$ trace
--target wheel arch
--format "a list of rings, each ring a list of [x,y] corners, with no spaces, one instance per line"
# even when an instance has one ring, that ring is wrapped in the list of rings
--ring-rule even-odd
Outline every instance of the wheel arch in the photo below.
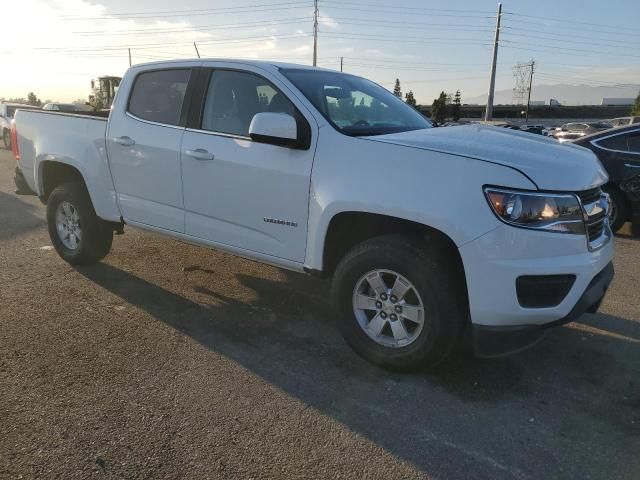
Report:
[[[614,191],[621,198],[624,203],[625,210],[627,214],[624,220],[627,221],[631,220],[632,205],[630,201],[626,192],[620,188],[619,184],[613,182],[609,182],[602,186],[602,189],[606,191]],[[620,211],[620,208],[618,208],[618,215]]]
[[[465,279],[464,265],[456,244],[451,237],[441,230],[422,223],[395,216],[361,211],[343,211],[334,215],[329,222],[324,239],[322,250],[321,270],[317,273],[324,277],[332,276],[341,258],[354,246],[366,240],[380,236],[393,234],[404,235],[425,241],[441,250],[443,254],[448,255],[452,258],[454,267],[459,273],[461,279]]]
[[[56,160],[45,160],[40,162],[38,170],[38,174],[39,196],[43,203],[46,203],[52,191],[58,186],[64,183],[71,182],[79,182],[87,189],[87,185],[79,168],[70,164]]]

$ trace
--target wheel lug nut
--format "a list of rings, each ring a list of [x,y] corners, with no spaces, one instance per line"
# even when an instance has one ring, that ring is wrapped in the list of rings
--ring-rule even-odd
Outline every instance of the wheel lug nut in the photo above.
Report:
[[[380,296],[380,297],[382,301],[386,301],[388,297],[387,294],[383,293]]]
[[[393,314],[393,312],[390,316],[390,320],[395,321],[397,320],[397,318],[396,314]]]
[[[377,309],[381,309],[383,305],[382,302],[378,301],[377,300],[375,304]]]
[[[396,296],[391,294],[390,299],[392,303],[396,303],[398,300]]]
[[[387,314],[385,312],[381,312],[380,315],[381,318],[385,319],[387,318]]]
[[[397,313],[401,313],[402,311],[402,307],[399,305],[398,304],[395,308],[395,310]]]

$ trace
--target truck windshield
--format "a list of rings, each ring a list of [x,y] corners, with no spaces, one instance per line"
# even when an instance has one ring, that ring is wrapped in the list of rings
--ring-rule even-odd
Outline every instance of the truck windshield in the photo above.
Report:
[[[390,92],[369,80],[351,75],[327,71],[300,69],[281,69],[281,71],[305,96],[335,128],[346,135],[355,136],[369,136],[430,128],[433,124],[418,112]]]

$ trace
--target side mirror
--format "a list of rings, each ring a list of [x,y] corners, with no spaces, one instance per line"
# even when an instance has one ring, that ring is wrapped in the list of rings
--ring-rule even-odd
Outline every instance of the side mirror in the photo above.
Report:
[[[262,112],[254,115],[249,128],[249,136],[253,141],[294,148],[305,148],[301,139],[298,134],[298,129],[296,119],[291,115],[284,113]]]

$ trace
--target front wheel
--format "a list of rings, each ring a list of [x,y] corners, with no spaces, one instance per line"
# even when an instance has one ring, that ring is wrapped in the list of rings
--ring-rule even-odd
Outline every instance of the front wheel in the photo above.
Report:
[[[10,150],[11,148],[11,141],[10,132],[8,129],[4,129],[3,132],[3,143],[5,148]]]
[[[616,188],[604,187],[603,190],[610,195],[609,220],[610,228],[615,234],[625,224],[629,217],[629,210],[625,198]]]
[[[112,229],[96,215],[88,193],[83,184],[75,182],[61,184],[51,192],[47,204],[47,217],[49,234],[54,247],[58,253],[63,259],[71,264],[82,264],[95,263],[107,255],[112,245],[113,233]]]
[[[444,359],[453,349],[460,337],[468,316],[466,293],[461,278],[450,253],[434,244],[399,236],[384,236],[367,241],[355,247],[345,256],[336,269],[332,287],[333,302],[339,316],[339,327],[345,339],[357,353],[375,364],[389,369],[410,370],[425,366],[433,367]]]

